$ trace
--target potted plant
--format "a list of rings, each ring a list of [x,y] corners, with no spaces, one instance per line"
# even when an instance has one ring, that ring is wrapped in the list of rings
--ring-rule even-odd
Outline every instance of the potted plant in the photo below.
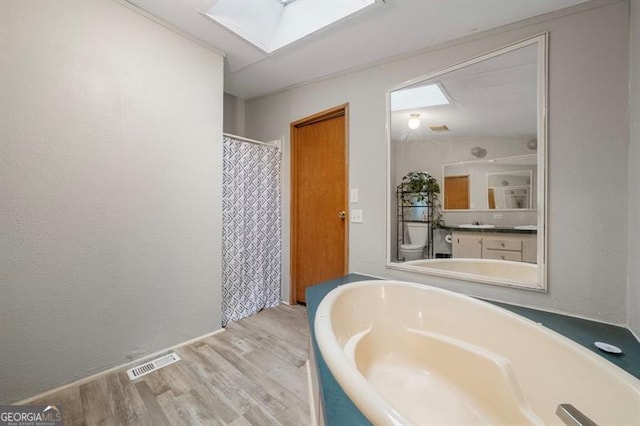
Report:
[[[402,203],[409,205],[430,206],[432,209],[432,222],[435,227],[441,226],[443,224],[440,200],[439,199],[440,188],[436,179],[426,172],[418,171],[420,172],[410,172],[402,178],[402,182],[399,188],[402,195]]]

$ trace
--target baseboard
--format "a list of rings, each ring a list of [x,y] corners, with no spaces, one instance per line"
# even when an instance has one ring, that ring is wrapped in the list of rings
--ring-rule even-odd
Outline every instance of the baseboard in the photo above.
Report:
[[[128,368],[146,361],[155,358],[168,352],[193,343],[197,341],[214,335],[224,331],[224,327],[219,329],[191,339],[142,357],[132,361],[112,367],[108,369],[52,389],[46,391],[36,395],[20,401],[12,403],[12,405],[27,405],[34,401],[45,397],[56,392],[66,389],[73,386],[78,386],[87,383],[100,377],[114,372],[119,370]]]

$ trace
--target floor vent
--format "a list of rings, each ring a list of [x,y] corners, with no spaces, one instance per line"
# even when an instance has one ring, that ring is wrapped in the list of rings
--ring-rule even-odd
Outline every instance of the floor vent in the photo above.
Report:
[[[169,365],[174,363],[182,359],[174,352],[168,354],[128,370],[127,371],[130,380],[134,380],[168,365]]]

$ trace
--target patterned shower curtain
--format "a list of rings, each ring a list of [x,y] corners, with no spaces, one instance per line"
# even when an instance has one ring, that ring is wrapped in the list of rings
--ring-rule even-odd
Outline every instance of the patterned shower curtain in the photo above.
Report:
[[[225,135],[223,142],[223,246],[222,327],[226,326],[229,321],[234,321],[256,313],[264,308],[277,306],[280,302],[281,268],[281,238],[280,175],[281,153],[278,147],[247,142]]]

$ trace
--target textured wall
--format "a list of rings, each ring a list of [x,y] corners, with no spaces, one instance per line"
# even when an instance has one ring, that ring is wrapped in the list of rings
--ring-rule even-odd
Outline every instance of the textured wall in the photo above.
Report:
[[[223,130],[224,132],[240,136],[244,136],[245,108],[245,101],[237,97],[227,93],[224,93],[224,111]]]
[[[0,118],[0,172],[0,266],[0,402],[15,401],[220,328],[220,234],[222,100],[222,58],[113,1],[36,1],[4,0],[0,2]]]
[[[629,157],[629,221],[628,240],[629,244],[628,261],[628,321],[629,327],[635,334],[640,339],[640,0],[631,0],[630,57],[630,82],[629,86],[630,96],[630,134]]]
[[[247,102],[246,136],[266,140],[286,135],[285,151],[288,145],[288,126],[291,121],[346,102],[350,102],[350,187],[360,188],[360,202],[356,207],[364,210],[364,223],[350,225],[350,271],[432,284],[473,295],[591,318],[617,324],[626,324],[627,272],[628,88],[628,2],[606,3],[591,3],[572,14],[556,14],[550,18],[533,20],[471,40],[450,44],[420,55],[337,77]],[[399,272],[385,268],[386,246],[386,90],[405,81],[539,33],[550,31],[549,69],[549,241],[549,292],[544,294]],[[282,296],[288,297],[289,282],[285,279]],[[284,212],[288,212],[289,197],[284,193]],[[285,242],[289,238],[287,221],[285,223]],[[285,152],[285,163],[290,160]]]

